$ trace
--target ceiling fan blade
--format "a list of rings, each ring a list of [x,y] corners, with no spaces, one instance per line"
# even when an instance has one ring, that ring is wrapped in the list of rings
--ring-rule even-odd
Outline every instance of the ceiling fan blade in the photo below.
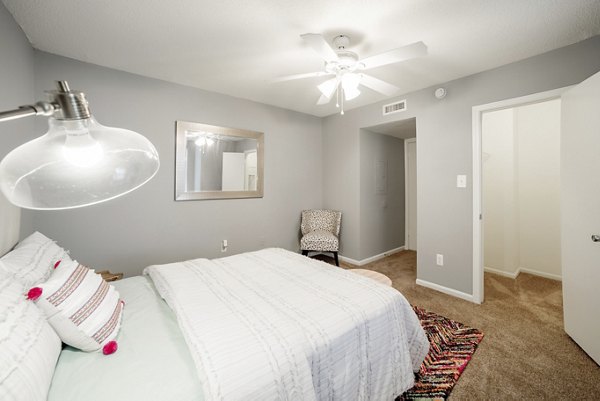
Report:
[[[323,105],[329,103],[331,100],[331,98],[329,97],[324,96],[326,95],[321,95],[318,100],[316,104],[319,105]]]
[[[284,76],[279,77],[269,80],[270,83],[275,83],[288,81],[292,80],[308,78],[313,77],[317,77],[329,75],[333,74],[322,71],[318,71],[320,72],[315,72],[299,74]]]
[[[365,70],[377,67],[399,62],[414,58],[421,57],[427,55],[427,46],[422,42],[416,42],[409,45],[376,55],[360,60],[360,63],[365,66],[361,69]]]
[[[396,86],[367,74],[362,74],[362,78],[360,84],[373,90],[390,97],[395,95],[401,90]]]
[[[322,36],[323,35],[317,34],[308,33],[300,35],[305,42],[322,58],[327,62],[333,61],[338,59],[337,53],[334,50]]]

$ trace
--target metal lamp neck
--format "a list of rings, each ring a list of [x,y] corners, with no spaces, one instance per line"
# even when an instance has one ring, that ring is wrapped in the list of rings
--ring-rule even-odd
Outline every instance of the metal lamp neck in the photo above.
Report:
[[[31,116],[53,116],[58,120],[83,120],[91,117],[88,102],[83,92],[70,90],[68,83],[65,81],[57,81],[57,90],[47,92],[49,99],[48,101],[41,101],[31,105],[21,106],[17,109],[5,111],[0,111],[0,122],[13,120]]]
[[[49,101],[55,106],[54,118],[61,120],[79,120],[91,118],[91,113],[89,109],[89,105],[84,93],[79,91],[74,91],[70,89],[68,83],[65,81],[57,81],[57,90],[45,92],[49,95]]]

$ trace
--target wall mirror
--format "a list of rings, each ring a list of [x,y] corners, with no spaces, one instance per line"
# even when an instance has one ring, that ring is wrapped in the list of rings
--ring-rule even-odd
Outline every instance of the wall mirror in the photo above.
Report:
[[[263,197],[264,145],[264,133],[183,121],[176,121],[176,165],[175,200],[229,199],[234,198],[250,198]]]

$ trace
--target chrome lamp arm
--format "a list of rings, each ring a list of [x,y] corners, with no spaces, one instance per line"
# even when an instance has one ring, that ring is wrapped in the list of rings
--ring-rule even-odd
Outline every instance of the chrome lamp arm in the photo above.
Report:
[[[40,101],[33,105],[20,106],[18,109],[0,112],[0,122],[3,122],[17,119],[32,116],[36,116],[40,115],[47,116],[52,116],[57,109],[59,108],[58,104],[48,102]]]

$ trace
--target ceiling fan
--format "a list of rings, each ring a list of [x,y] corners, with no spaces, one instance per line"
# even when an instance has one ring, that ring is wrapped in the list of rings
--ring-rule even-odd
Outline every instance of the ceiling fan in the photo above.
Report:
[[[324,71],[315,72],[285,76],[274,79],[272,82],[280,82],[311,77],[332,76],[332,78],[318,85],[321,95],[317,102],[318,105],[328,104],[336,96],[336,107],[342,107],[341,114],[344,114],[343,107],[343,102],[353,99],[360,95],[359,84],[375,91],[390,97],[398,93],[399,87],[362,72],[373,68],[400,62],[410,59],[427,55],[427,46],[421,41],[360,60],[357,54],[346,49],[350,42],[349,36],[339,35],[333,39],[334,50],[320,34],[307,33],[299,36],[325,61]]]

